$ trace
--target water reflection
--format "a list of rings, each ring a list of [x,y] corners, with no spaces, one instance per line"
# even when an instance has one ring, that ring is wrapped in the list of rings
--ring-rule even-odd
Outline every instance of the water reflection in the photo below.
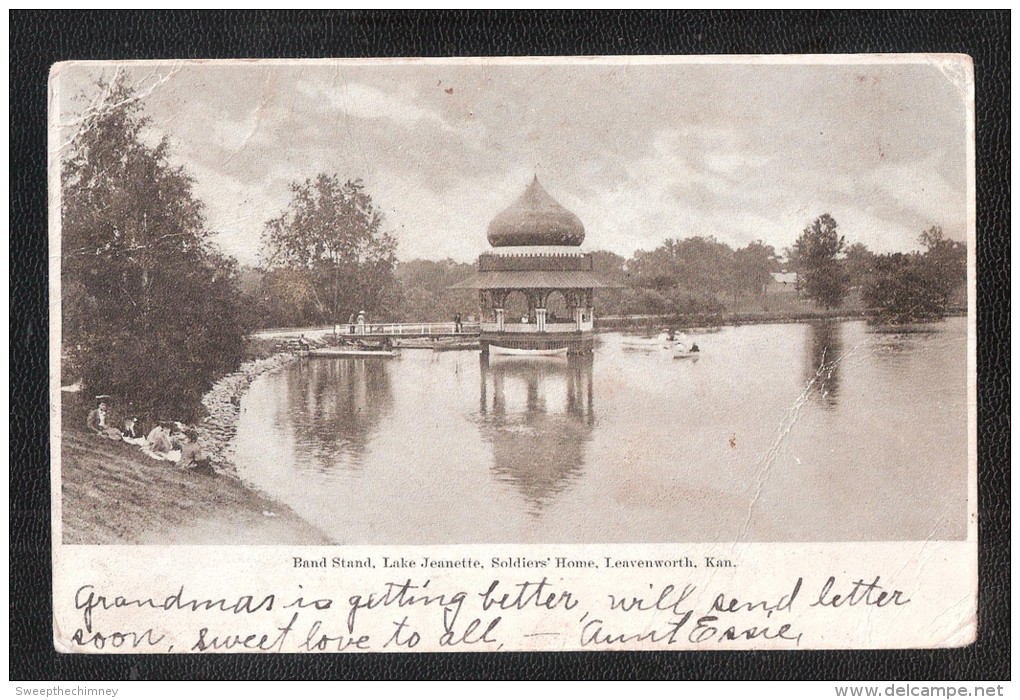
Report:
[[[381,420],[391,409],[393,400],[389,370],[385,360],[345,358],[336,360],[318,359],[302,361],[287,384],[288,420],[293,427],[297,444],[311,459],[313,468],[319,471],[328,471],[338,468],[350,469],[361,466],[366,447]]]
[[[840,363],[843,355],[842,324],[834,321],[827,321],[809,324],[809,338],[806,344],[807,356],[804,367],[804,383],[809,386],[810,395],[818,401],[823,408],[830,409],[835,408],[838,404],[840,384]]]
[[[492,447],[494,476],[497,480],[511,484],[525,497],[530,515],[538,516],[552,499],[583,474],[587,446],[591,439],[594,422],[592,356],[548,359],[488,358],[482,355],[480,362],[479,426],[482,439]]]

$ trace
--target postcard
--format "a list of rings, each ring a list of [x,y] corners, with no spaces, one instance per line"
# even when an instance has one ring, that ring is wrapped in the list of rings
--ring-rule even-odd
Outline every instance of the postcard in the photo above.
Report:
[[[50,327],[54,646],[64,653],[301,653],[480,651],[873,649],[964,646],[977,638],[977,533],[974,84],[971,60],[959,55],[790,56],[68,62],[53,66],[50,81]]]

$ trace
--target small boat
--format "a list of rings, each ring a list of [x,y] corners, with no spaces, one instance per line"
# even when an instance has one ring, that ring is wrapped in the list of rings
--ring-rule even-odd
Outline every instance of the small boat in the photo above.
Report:
[[[677,344],[672,350],[672,356],[674,359],[689,358],[697,358],[701,353],[696,344],[689,345]]]
[[[645,349],[671,349],[681,344],[682,340],[678,337],[671,341],[665,333],[658,336],[650,338],[623,337],[622,344],[627,347]]]
[[[526,357],[549,357],[566,356],[568,351],[567,347],[548,349],[528,349],[508,348],[490,344],[489,349],[490,354]]]
[[[376,350],[352,348],[318,348],[314,349],[300,351],[299,356],[304,357],[337,358],[346,357],[360,358],[369,357],[387,357],[387,358],[399,356],[399,352],[394,350]]]
[[[460,350],[476,350],[480,348],[480,342],[476,339],[467,339],[452,338],[448,339],[441,339],[437,340],[432,344],[432,348],[437,351]]]
[[[396,347],[410,349],[433,349],[436,342],[428,338],[398,338],[393,340]]]

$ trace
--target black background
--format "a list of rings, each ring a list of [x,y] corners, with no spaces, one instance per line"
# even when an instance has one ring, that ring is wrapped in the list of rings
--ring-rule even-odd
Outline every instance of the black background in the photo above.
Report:
[[[236,12],[10,12],[10,360],[10,676],[12,680],[83,679],[536,678],[1009,679],[1009,413],[1010,12],[976,12],[614,13]],[[980,601],[978,643],[962,649],[881,651],[560,653],[266,656],[93,656],[56,654],[52,645],[47,357],[47,76],[52,62],[76,59],[235,58],[258,57],[838,53],[886,53],[890,52],[966,53],[974,58],[976,79],[977,186]]]

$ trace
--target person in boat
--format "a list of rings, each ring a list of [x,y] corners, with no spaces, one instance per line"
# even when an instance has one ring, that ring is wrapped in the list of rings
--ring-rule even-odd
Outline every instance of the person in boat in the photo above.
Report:
[[[97,407],[88,414],[86,422],[88,429],[95,434],[104,437],[116,440],[121,440],[123,436],[121,431],[108,425],[109,416],[108,405],[105,401],[100,401]]]
[[[700,350],[696,342],[692,343],[689,352],[694,353],[700,352]]]

